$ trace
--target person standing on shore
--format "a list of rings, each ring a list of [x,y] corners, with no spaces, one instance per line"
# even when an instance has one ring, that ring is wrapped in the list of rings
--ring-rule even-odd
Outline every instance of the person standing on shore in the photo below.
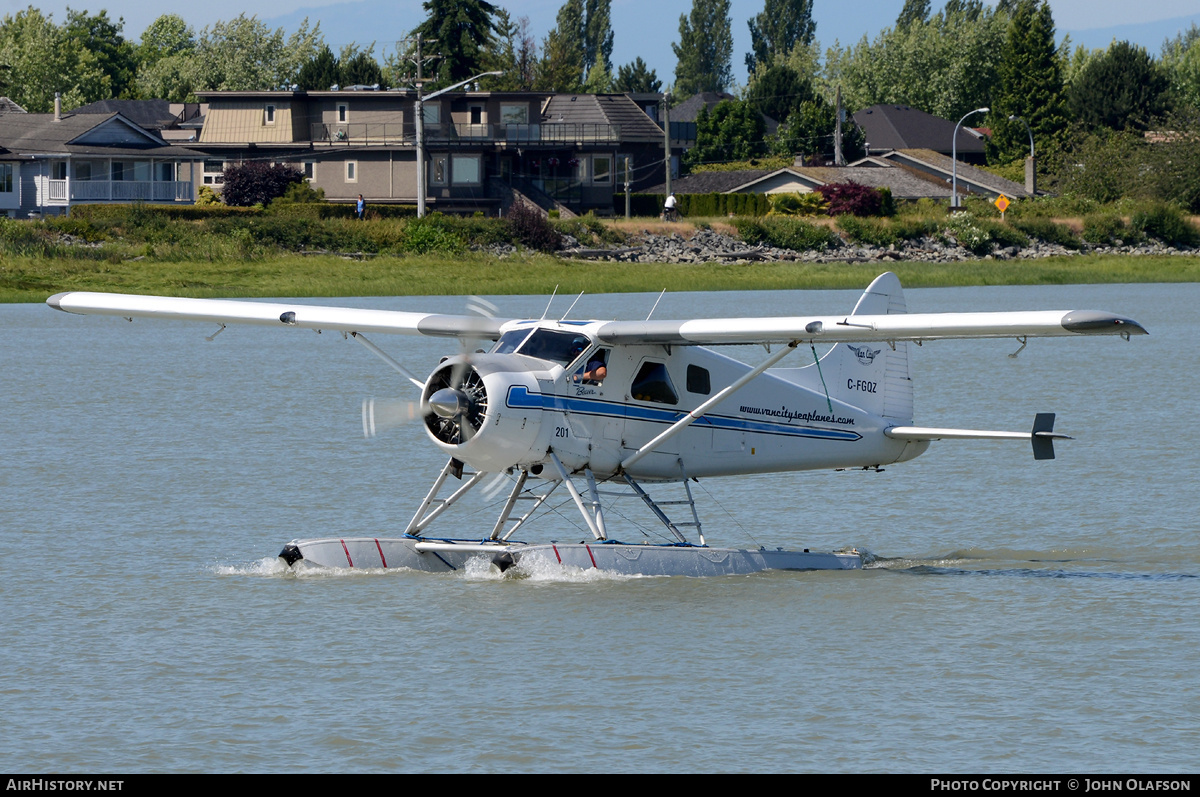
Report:
[[[359,194],[356,205],[356,218],[359,220],[364,220],[365,214],[365,201],[363,195]]]

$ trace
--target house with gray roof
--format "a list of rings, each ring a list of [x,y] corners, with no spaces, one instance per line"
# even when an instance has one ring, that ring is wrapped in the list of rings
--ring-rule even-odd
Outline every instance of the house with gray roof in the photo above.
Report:
[[[900,149],[864,158],[851,165],[857,167],[898,167],[944,182],[948,196],[951,183],[956,179],[959,195],[980,194],[995,199],[1002,194],[1011,199],[1028,196],[1025,186],[999,176],[973,165],[959,161],[956,168],[950,157],[928,149]]]
[[[59,112],[42,114],[17,112],[5,113],[0,124],[0,211],[12,217],[43,213],[65,213],[73,205],[84,203],[132,202],[193,203],[199,153],[171,144],[118,113],[76,114]]]
[[[499,213],[519,195],[546,209],[556,208],[565,213],[612,212],[614,193],[623,189],[627,163],[633,191],[640,191],[662,178],[663,141],[661,129],[627,95],[467,91],[449,92],[424,103],[423,131],[426,165],[419,169],[416,154],[415,93],[408,89],[345,91],[199,92],[209,105],[196,148],[208,154],[202,180],[217,189],[226,166],[252,159],[297,164],[313,187],[322,189],[330,202],[353,202],[361,193],[368,204],[411,204],[417,201],[418,180],[424,180],[428,208],[449,213]]]
[[[879,104],[861,110],[853,114],[853,120],[864,133],[868,154],[901,149],[925,149],[940,153],[948,157],[956,150],[957,157],[962,162],[982,165],[985,161],[985,136],[977,130],[966,126],[959,127],[955,136],[956,122],[938,117],[905,105]]]

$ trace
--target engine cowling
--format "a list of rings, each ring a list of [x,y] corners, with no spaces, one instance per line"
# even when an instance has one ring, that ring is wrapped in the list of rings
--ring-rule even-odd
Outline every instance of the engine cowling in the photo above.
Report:
[[[442,451],[482,471],[497,472],[515,466],[541,462],[547,455],[545,444],[538,445],[544,412],[540,407],[509,406],[508,397],[512,391],[538,392],[538,380],[527,359],[513,355],[476,355],[450,357],[436,369],[427,381],[422,395],[423,404],[429,408],[424,417],[427,434]]]

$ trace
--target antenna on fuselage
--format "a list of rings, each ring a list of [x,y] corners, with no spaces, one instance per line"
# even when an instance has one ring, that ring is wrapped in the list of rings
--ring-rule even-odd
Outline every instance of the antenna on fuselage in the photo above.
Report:
[[[543,314],[540,320],[545,320],[551,305],[556,295],[559,286],[556,285],[551,297]]]
[[[567,317],[575,305],[584,294],[584,292],[582,291],[566,312],[560,320],[560,322],[565,321]]]
[[[647,322],[648,321],[657,307],[659,303],[665,294],[666,289],[664,288],[660,295],[654,304],[646,318]]]

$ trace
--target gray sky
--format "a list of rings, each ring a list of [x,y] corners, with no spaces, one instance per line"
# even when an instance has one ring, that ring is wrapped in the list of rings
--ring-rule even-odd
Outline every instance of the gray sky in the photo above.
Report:
[[[344,44],[378,42],[377,50],[388,49],[424,18],[420,0],[207,0],[202,3],[179,3],[157,0],[49,0],[33,4],[62,22],[68,4],[94,12],[105,8],[111,17],[124,17],[126,37],[134,39],[160,14],[177,13],[198,30],[244,12],[291,31],[306,14],[320,23],[333,50]],[[1135,4],[1124,0],[1050,0],[1059,32],[1072,31],[1072,40],[1098,47],[1115,37],[1132,39],[1156,54],[1165,35],[1147,24],[1186,16],[1200,22],[1198,0],[1143,0]],[[691,8],[690,0],[651,2],[644,0],[613,0],[613,23],[615,35],[614,65],[626,64],[640,55],[668,85],[672,81],[675,59],[670,45],[678,40],[678,18]],[[894,23],[904,0],[815,0],[814,7],[818,39],[826,47],[838,39],[844,46]],[[732,0],[735,79],[745,82],[744,54],[750,48],[747,20],[763,9],[763,0]],[[528,16],[539,39],[551,28],[562,0],[491,0],[508,9],[514,18]],[[0,0],[0,13],[7,15],[23,10],[30,0]],[[1076,31],[1113,28],[1130,25],[1128,36],[1119,31],[1102,30],[1090,41]],[[934,9],[940,8],[941,0],[933,0]]]

